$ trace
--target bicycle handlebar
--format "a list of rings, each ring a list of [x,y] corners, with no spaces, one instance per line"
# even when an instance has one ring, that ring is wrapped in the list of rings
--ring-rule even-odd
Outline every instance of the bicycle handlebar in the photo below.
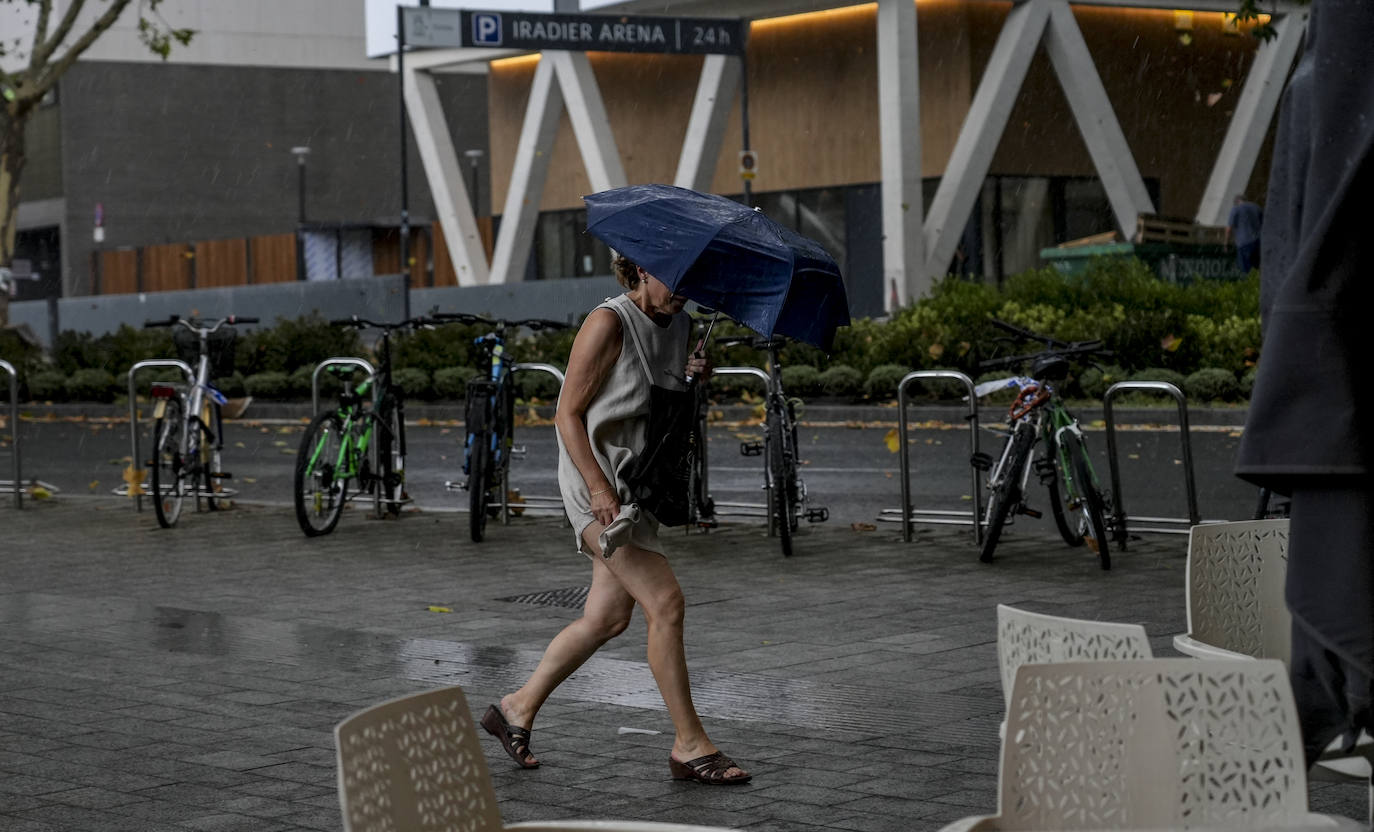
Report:
[[[992,325],[1007,332],[1028,340],[1041,342],[1052,348],[1071,348],[1082,344],[1061,341],[1052,337],[1038,334],[1005,321],[993,318],[989,320]]]
[[[377,328],[385,330],[393,330],[400,329],[410,326],[423,326],[432,322],[430,318],[420,317],[412,318],[394,323],[378,322],[356,316],[346,319],[338,319],[329,321],[330,326],[348,326],[358,328]]]
[[[1034,353],[1010,356],[982,361],[977,365],[981,369],[994,369],[1014,367],[1042,357],[1057,356],[1068,358],[1091,356],[1100,357],[1110,357],[1113,352],[1101,348],[1101,341],[1075,343],[1059,349],[1052,349]]]
[[[175,314],[164,320],[159,321],[149,320],[145,321],[144,328],[170,327],[180,325],[197,332],[211,333],[226,325],[245,324],[256,324],[261,320],[257,317],[239,316],[232,315],[216,320],[211,324],[206,325],[209,319],[183,318]]]
[[[551,320],[534,318],[515,320],[494,319],[468,313],[442,313],[436,312],[431,314],[431,319],[436,322],[474,324],[489,326],[495,329],[505,329],[515,327],[524,327],[536,331],[546,329],[565,329],[570,328],[569,324]]]
[[[762,350],[769,350],[783,346],[783,340],[776,337],[772,338],[757,336],[725,336],[714,339],[715,344],[722,347],[739,346],[743,345]]]

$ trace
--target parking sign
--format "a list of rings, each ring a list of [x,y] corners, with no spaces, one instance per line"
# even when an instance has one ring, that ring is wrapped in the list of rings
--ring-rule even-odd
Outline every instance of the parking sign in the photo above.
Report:
[[[473,13],[471,17],[472,33],[473,46],[500,47],[503,43],[501,14],[497,13]]]

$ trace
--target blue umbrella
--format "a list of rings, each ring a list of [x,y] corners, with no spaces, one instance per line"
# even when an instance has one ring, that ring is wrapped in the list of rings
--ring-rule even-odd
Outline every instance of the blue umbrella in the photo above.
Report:
[[[678,294],[719,311],[767,337],[784,335],[830,350],[837,327],[850,325],[845,286],[837,263],[819,244],[728,198],[667,185],[649,184],[617,188],[584,197],[588,210],[588,232],[640,266]]]

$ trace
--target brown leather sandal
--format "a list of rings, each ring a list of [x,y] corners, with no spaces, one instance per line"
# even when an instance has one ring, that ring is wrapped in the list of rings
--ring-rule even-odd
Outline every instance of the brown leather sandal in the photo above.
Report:
[[[498,739],[509,756],[523,768],[528,769],[536,768],[541,764],[534,759],[530,747],[531,732],[527,729],[510,725],[507,721],[497,705],[491,705],[483,716],[480,723],[487,732]]]
[[[727,785],[748,783],[753,775],[746,773],[727,777],[726,772],[732,768],[739,768],[736,763],[720,751],[685,762],[681,762],[670,756],[670,770],[674,780],[690,780],[712,785]]]

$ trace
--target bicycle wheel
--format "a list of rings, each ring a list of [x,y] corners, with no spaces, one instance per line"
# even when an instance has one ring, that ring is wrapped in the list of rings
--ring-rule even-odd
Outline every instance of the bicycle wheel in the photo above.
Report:
[[[223,423],[219,404],[208,402],[201,415],[205,421],[201,436],[202,454],[202,470],[207,508],[212,511],[219,511],[223,498],[216,496],[221,490],[222,459],[221,454]],[[215,441],[211,444],[208,432],[213,429]]]
[[[772,483],[773,522],[775,522],[784,558],[792,555],[792,534],[797,528],[796,507],[797,497],[795,456],[788,441],[790,434],[784,423],[785,414],[775,407],[770,411],[769,440],[770,468]]]
[[[157,520],[162,528],[171,528],[179,519],[187,492],[187,480],[191,472],[182,456],[182,446],[186,428],[182,400],[170,397],[166,401],[163,415],[155,420],[153,432],[153,453],[150,459],[150,486]]]
[[[294,502],[297,521],[306,536],[311,537],[327,534],[337,526],[347,494],[348,472],[336,470],[344,440],[342,419],[336,410],[317,414],[305,431],[296,460],[294,476]]]
[[[489,498],[489,453],[490,433],[485,430],[480,430],[472,434],[469,452],[468,469],[469,469],[468,488],[470,503],[470,534],[473,542],[482,542],[485,531]]]
[[[403,406],[399,401],[395,401],[391,406],[387,407],[380,426],[387,439],[379,449],[379,455],[382,459],[381,465],[382,483],[384,488],[383,497],[386,511],[393,516],[398,516],[404,504],[405,496],[404,479],[405,481],[404,458],[405,448]]]
[[[1098,487],[1081,437],[1066,430],[1063,442],[1064,448],[1072,466],[1073,489],[1075,493],[1077,510],[1081,512],[1082,518],[1079,525],[1086,545],[1099,556],[1102,570],[1110,570],[1110,540],[1105,519],[1106,513],[1105,502]],[[1076,504],[1070,503],[1072,509]]]
[[[1021,502],[1021,490],[1022,474],[1029,461],[1030,453],[1036,437],[1033,426],[1023,421],[1008,440],[1011,445],[1010,451],[1005,454],[1005,464],[998,472],[999,481],[994,488],[988,504],[980,561],[986,563],[993,562],[993,554],[1008,516]]]
[[[1070,513],[1065,511],[1065,506],[1072,502],[1072,495],[1068,492],[1066,478],[1059,476],[1060,460],[1058,456],[1059,450],[1057,443],[1047,440],[1047,451],[1045,460],[1053,464],[1053,469],[1047,474],[1050,478],[1046,483],[1050,508],[1057,528],[1066,544],[1071,547],[1078,547],[1084,545],[1083,535],[1073,522]]]

